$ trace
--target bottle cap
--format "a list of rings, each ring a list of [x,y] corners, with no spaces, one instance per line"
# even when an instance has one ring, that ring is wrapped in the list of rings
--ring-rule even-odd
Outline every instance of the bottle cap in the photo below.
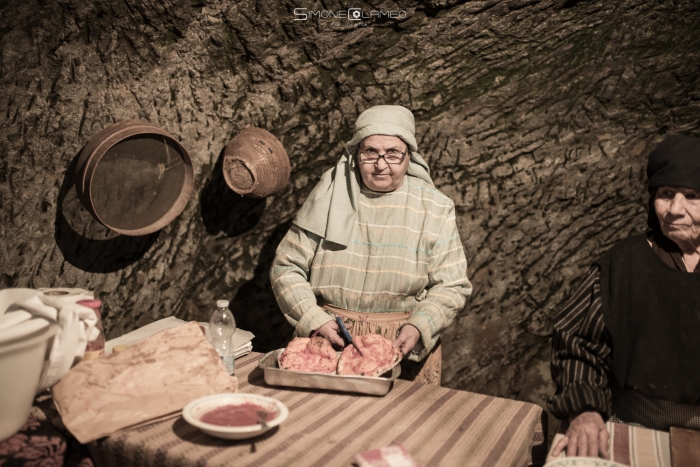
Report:
[[[217,302],[216,303],[218,308],[223,308],[228,307],[229,303],[229,301],[227,300],[217,300]]]

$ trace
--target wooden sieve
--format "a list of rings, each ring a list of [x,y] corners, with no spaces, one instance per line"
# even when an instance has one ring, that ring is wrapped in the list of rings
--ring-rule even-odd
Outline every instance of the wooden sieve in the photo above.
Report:
[[[156,126],[141,120],[119,121],[105,128],[92,137],[79,156],[76,172],[76,187],[80,201],[93,217],[108,228],[123,235],[137,236],[152,233],[164,227],[182,212],[192,192],[194,176],[192,162],[187,152],[173,136]]]

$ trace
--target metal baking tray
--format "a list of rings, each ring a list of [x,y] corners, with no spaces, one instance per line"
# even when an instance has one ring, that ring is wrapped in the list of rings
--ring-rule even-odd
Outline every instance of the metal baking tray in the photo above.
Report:
[[[401,372],[401,368],[398,364],[389,372],[385,373],[389,377],[379,376],[381,377],[358,376],[338,375],[307,372],[297,372],[278,368],[278,358],[285,349],[278,349],[265,354],[259,361],[259,368],[263,369],[265,382],[270,385],[296,387],[310,389],[320,389],[336,391],[351,392],[372,395],[382,396],[387,394],[391,388],[393,381],[397,379]]]

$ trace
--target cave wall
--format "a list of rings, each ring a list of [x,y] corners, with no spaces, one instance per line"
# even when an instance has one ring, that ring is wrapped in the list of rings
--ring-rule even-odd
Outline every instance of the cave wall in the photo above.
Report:
[[[357,2],[362,11],[401,11],[400,18],[371,18],[356,22],[318,18],[299,21],[298,12],[347,9],[346,3],[261,0],[5,0],[0,7],[0,238],[0,287],[81,287],[93,290],[103,301],[107,337],[114,337],[167,315],[206,321],[217,298],[229,298],[240,327],[254,331],[256,351],[282,347],[293,331],[276,307],[267,276],[274,250],[321,173],[335,163],[359,113],[373,104],[401,103],[415,113],[418,145],[430,166],[436,185],[454,200],[475,294],[444,336],[444,385],[541,403],[553,390],[548,371],[551,326],[557,310],[596,257],[622,237],[645,228],[646,197],[644,167],[647,154],[667,134],[700,135],[700,12],[694,0],[652,1],[521,0]],[[144,119],[169,131],[189,150],[195,169],[195,190],[182,215],[161,231],[144,237],[120,237],[94,221],[77,200],[74,184],[76,157],[92,135],[111,123],[132,118]],[[291,181],[282,192],[265,200],[244,199],[227,188],[221,177],[221,153],[227,142],[248,124],[264,128],[280,138],[291,158]]]

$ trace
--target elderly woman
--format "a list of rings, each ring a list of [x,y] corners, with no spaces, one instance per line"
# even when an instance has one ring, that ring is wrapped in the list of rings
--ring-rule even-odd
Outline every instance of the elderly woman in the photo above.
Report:
[[[347,145],[348,156],[342,156],[336,166],[325,173],[304,204],[277,250],[270,274],[272,286],[279,305],[288,320],[294,327],[296,336],[307,336],[316,332],[338,346],[345,346],[333,317],[341,316],[352,335],[378,333],[392,340],[405,356],[402,373],[418,381],[440,385],[441,366],[440,335],[464,306],[471,289],[466,273],[466,260],[456,225],[454,203],[434,187],[427,165],[418,152],[412,113],[404,107],[381,105],[366,110],[357,119],[354,135]]]
[[[557,417],[570,420],[564,437],[554,448],[551,455],[558,456],[565,448],[567,455],[608,457],[608,434],[604,422],[605,418],[666,431],[672,426],[700,429],[700,266],[700,139],[673,135],[664,141],[649,155],[647,170],[650,198],[649,233],[628,237],[616,245],[594,264],[578,290],[560,313],[554,326],[552,373],[558,391],[547,405]]]

